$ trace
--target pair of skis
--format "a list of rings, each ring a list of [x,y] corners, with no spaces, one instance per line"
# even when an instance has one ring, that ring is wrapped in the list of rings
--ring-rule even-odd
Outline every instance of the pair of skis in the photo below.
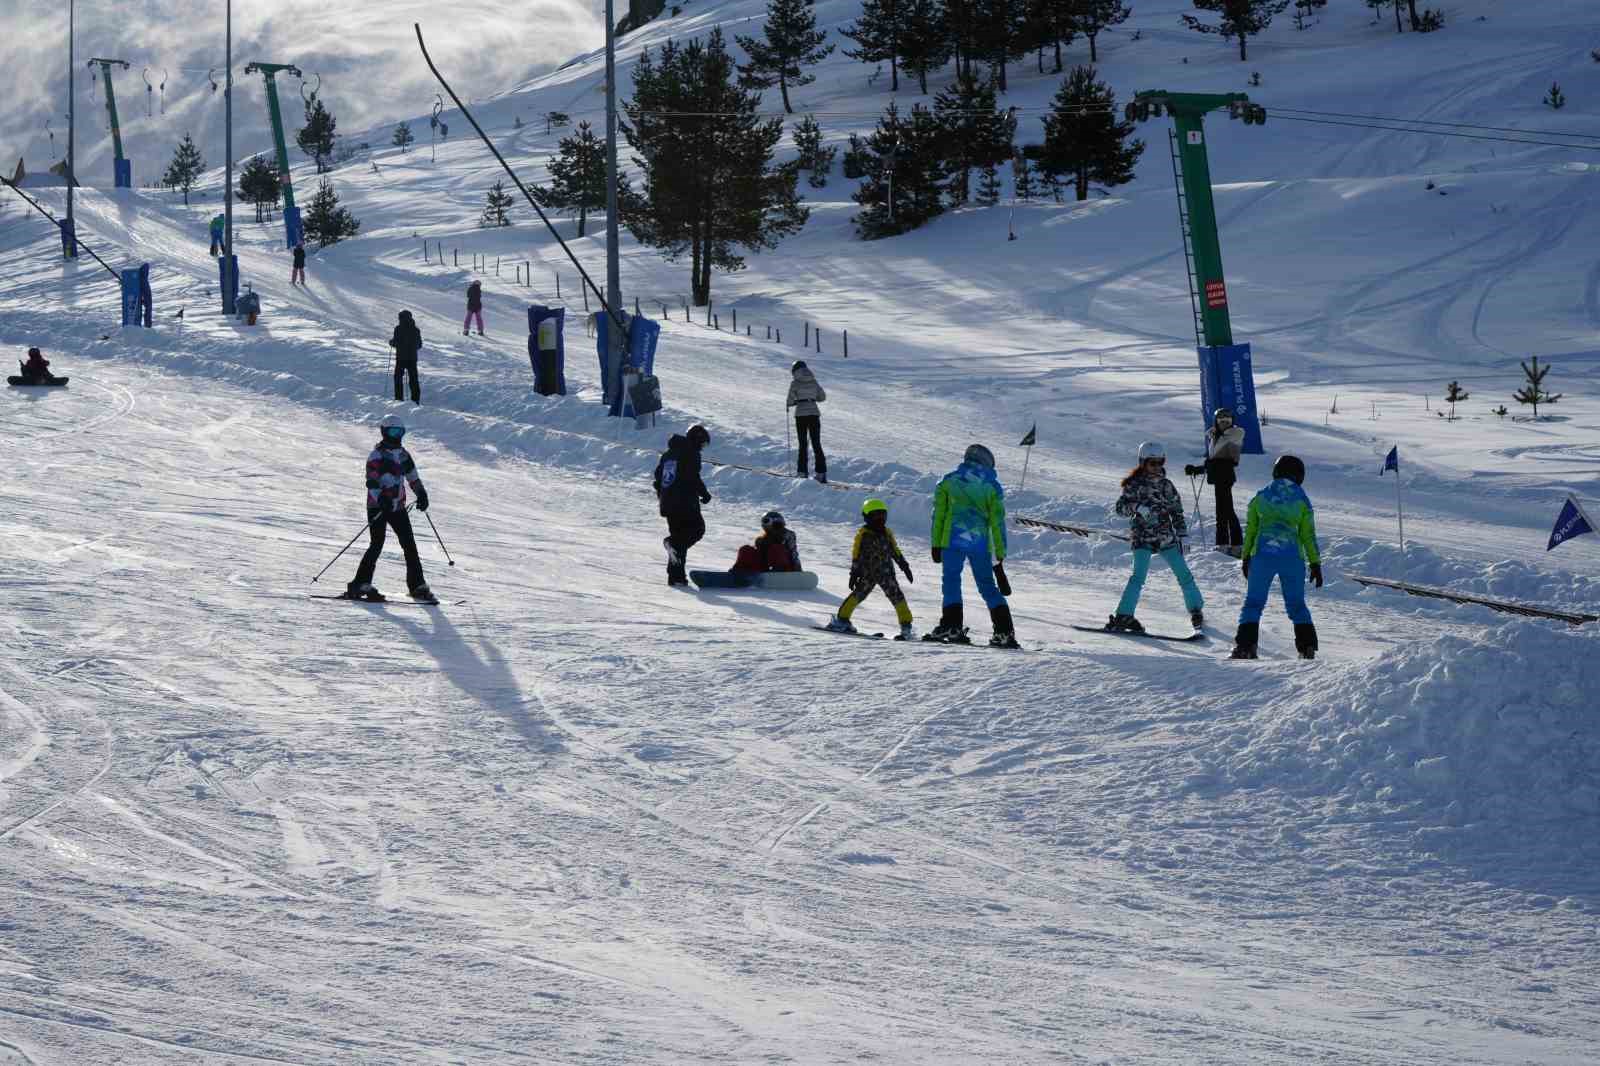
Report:
[[[995,647],[999,650],[1026,650],[1019,647],[1002,649],[998,646],[970,641],[946,641],[933,639],[927,635],[907,641],[897,636],[892,641],[910,644],[929,644],[939,646]],[[853,637],[872,640],[888,640],[884,632],[852,632],[832,629],[824,625],[811,627],[818,631],[840,636]]]

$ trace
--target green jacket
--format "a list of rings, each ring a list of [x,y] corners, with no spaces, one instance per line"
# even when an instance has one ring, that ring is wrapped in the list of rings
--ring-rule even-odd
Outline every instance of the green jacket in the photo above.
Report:
[[[1005,558],[1007,550],[1003,491],[993,470],[976,464],[965,463],[941,480],[936,491],[932,527],[932,547],[942,548],[955,547],[972,554],[982,551],[991,552],[997,561]]]
[[[1280,478],[1273,481],[1254,496],[1249,504],[1242,556],[1247,559],[1258,554],[1280,556],[1298,552],[1310,564],[1320,564],[1312,505],[1304,490],[1291,479]]]

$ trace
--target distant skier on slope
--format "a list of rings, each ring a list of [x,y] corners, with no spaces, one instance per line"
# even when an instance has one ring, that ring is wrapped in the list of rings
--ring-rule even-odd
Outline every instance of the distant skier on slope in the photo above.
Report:
[[[1165,474],[1165,448],[1157,442],[1144,442],[1138,450],[1139,464],[1121,481],[1122,492],[1114,508],[1116,514],[1129,518],[1133,556],[1133,568],[1115,612],[1104,627],[1111,631],[1143,633],[1144,629],[1135,614],[1153,555],[1158,554],[1168,563],[1179,583],[1192,625],[1198,630],[1203,626],[1203,599],[1183,556],[1180,542],[1188,530],[1180,495]]]
[[[827,483],[826,458],[820,442],[820,411],[819,404],[826,401],[826,393],[804,360],[798,360],[791,367],[791,380],[785,406],[794,409],[798,444],[797,473],[802,478],[808,477],[808,436],[810,449],[815,453],[816,480],[820,483]]]
[[[887,524],[889,509],[881,499],[866,500],[862,508],[863,525],[857,532],[851,550],[850,592],[825,628],[836,632],[857,633],[851,621],[854,611],[871,593],[874,588],[881,588],[895,611],[901,629],[896,639],[909,640],[914,638],[913,615],[895,574],[897,566],[908,582],[914,581],[912,571]]]
[[[1323,582],[1312,504],[1302,487],[1306,472],[1303,460],[1289,454],[1279,458],[1272,469],[1273,481],[1255,495],[1248,506],[1243,548],[1243,573],[1249,585],[1241,612],[1232,659],[1257,659],[1259,624],[1274,577],[1278,578],[1287,614],[1294,624],[1296,649],[1302,659],[1313,659],[1318,649],[1318,636],[1304,597],[1308,563],[1312,584],[1321,589]]]
[[[303,242],[296,244],[292,251],[291,285],[298,283],[301,287],[305,287],[305,272],[306,254]]]
[[[950,643],[969,643],[962,599],[962,570],[969,562],[981,596],[990,610],[993,632],[991,646],[1018,648],[1011,613],[1003,594],[1010,592],[1003,566],[1006,550],[1004,493],[996,474],[993,454],[987,447],[975,443],[967,448],[961,465],[942,479],[936,491],[932,524],[932,559],[942,565],[943,612],[938,626],[922,639]]]
[[[210,248],[210,255],[215,257],[220,254],[224,242],[226,221],[224,214],[218,214],[209,222]]]
[[[761,519],[762,532],[751,545],[744,545],[739,549],[732,571],[736,573],[798,572],[803,569],[801,562],[795,533],[787,527],[785,516],[776,511],[768,511]]]
[[[349,598],[381,602],[386,598],[371,584],[375,569],[385,543],[387,529],[392,527],[400,543],[406,561],[406,582],[412,599],[430,602],[435,599],[425,580],[406,506],[408,484],[415,491],[417,510],[426,512],[429,505],[428,495],[418,475],[413,459],[401,443],[406,430],[403,419],[390,413],[379,422],[381,437],[366,461],[366,502],[370,543],[345,594]]]
[[[1220,407],[1214,412],[1212,424],[1206,435],[1207,458],[1203,465],[1186,465],[1185,474],[1192,477],[1203,473],[1214,489],[1216,529],[1215,541],[1218,548],[1238,557],[1243,541],[1243,535],[1233,502],[1232,491],[1245,440],[1245,430],[1235,424],[1233,412],[1229,407]]]
[[[484,335],[484,327],[482,311],[482,291],[481,284],[477,279],[469,284],[467,291],[467,308],[466,315],[463,321],[463,335],[470,335],[470,325],[475,317],[479,336]]]
[[[403,376],[408,374],[412,402],[420,406],[420,388],[418,374],[418,356],[423,343],[422,337],[410,310],[401,310],[389,344],[395,351],[394,380],[394,400],[403,401]]]
[[[703,538],[707,529],[699,508],[713,499],[701,476],[701,450],[710,443],[710,434],[703,425],[695,424],[684,434],[672,436],[655,469],[653,483],[659,502],[659,512],[667,521],[668,535],[662,542],[667,554],[668,586],[687,585],[686,562],[688,551]]]

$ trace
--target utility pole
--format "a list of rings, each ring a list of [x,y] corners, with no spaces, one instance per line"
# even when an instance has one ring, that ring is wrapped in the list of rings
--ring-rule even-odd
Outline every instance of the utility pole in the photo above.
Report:
[[[237,286],[237,261],[233,251],[233,158],[231,27],[231,0],[226,1],[226,68],[224,94],[225,103],[225,234],[221,272],[222,306],[223,315],[232,315],[236,313],[235,300]]]
[[[66,214],[62,236],[65,258],[76,259],[77,246],[75,236],[73,209],[75,175],[75,0],[69,0],[69,93],[67,163],[67,185]]]
[[[611,318],[607,325],[609,379],[606,389],[609,398],[620,397],[622,386],[622,359],[626,339],[623,324],[626,314],[623,308],[620,284],[618,209],[618,179],[614,0],[606,0],[606,70],[607,170],[607,228],[606,241],[607,255],[606,304]]]

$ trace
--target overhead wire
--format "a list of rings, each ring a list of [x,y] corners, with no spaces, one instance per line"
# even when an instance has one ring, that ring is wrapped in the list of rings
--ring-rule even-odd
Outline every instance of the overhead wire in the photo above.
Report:
[[[1270,108],[1272,114],[1282,116],[1287,113],[1348,119],[1361,119],[1371,121],[1480,130],[1495,132],[1504,132],[1580,139],[1600,141],[1600,134],[1586,134],[1577,132],[1544,130],[1538,131],[1512,127],[1503,127],[1469,123],[1447,122],[1437,120],[1387,117],[1286,107]]]
[[[1271,111],[1276,120],[1314,124],[1372,129],[1389,132],[1404,133],[1529,145],[1567,148],[1583,151],[1600,151],[1600,144],[1583,144],[1527,138],[1513,138],[1489,135],[1374,124],[1288,115]]]

